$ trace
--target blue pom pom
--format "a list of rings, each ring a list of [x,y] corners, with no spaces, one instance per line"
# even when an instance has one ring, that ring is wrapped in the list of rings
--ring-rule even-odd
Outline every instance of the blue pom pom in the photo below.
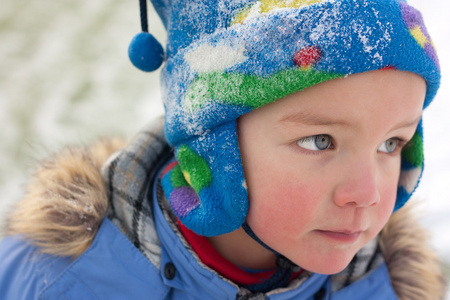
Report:
[[[134,66],[143,71],[148,72],[154,71],[160,67],[164,59],[164,51],[160,43],[149,33],[145,32],[141,32],[134,37],[129,46],[128,50],[128,54],[130,59]]]

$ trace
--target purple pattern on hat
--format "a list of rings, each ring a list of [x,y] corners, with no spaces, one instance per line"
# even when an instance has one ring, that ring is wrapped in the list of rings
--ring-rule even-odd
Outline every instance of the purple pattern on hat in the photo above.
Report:
[[[431,39],[426,28],[424,24],[422,16],[420,12],[412,7],[407,5],[403,3],[400,3],[400,4],[402,11],[403,19],[408,29],[412,29],[417,26],[420,28],[421,32],[425,35],[427,39]]]
[[[424,34],[428,41],[425,45],[424,48],[425,53],[430,57],[440,70],[438,58],[435,49],[431,43],[431,39],[429,34],[424,24],[422,16],[420,12],[414,8],[406,4],[401,2],[400,5],[401,10],[403,19],[408,29],[412,29],[417,26],[418,26],[423,34]]]
[[[412,29],[418,25],[422,33],[428,38],[426,39],[430,39],[430,37],[424,23],[421,13],[417,10],[410,6],[404,3],[400,3],[401,8],[403,17],[403,19],[408,28],[408,29]]]
[[[424,48],[425,53],[432,59],[440,71],[439,61],[435,50],[435,48],[431,45],[433,44],[426,44]]]
[[[199,197],[195,191],[190,187],[180,187],[175,189],[171,192],[170,197],[171,206],[177,216],[182,217],[186,216],[190,211],[197,207],[200,203]]]

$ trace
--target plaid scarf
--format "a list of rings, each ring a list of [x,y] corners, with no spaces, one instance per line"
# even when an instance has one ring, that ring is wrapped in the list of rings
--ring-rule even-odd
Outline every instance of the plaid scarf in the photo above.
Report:
[[[163,119],[158,119],[139,132],[127,147],[116,153],[105,163],[102,169],[102,173],[108,193],[110,205],[107,216],[115,223],[128,238],[155,266],[160,267],[160,242],[155,227],[152,210],[152,199],[146,200],[148,186],[151,184],[162,164],[172,155],[172,151],[165,141],[163,130]],[[152,198],[152,193],[148,194]]]

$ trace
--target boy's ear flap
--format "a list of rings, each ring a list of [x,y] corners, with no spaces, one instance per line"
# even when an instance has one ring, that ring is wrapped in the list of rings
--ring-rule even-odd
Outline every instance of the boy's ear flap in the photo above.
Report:
[[[247,215],[249,203],[238,143],[236,120],[232,120],[215,128],[211,132],[199,139],[193,139],[181,145],[175,147],[176,157],[179,167],[175,167],[169,172],[164,175],[162,182],[164,191],[175,214],[186,227],[198,234],[204,236],[215,236],[230,232],[242,226]]]
[[[417,187],[423,172],[424,162],[423,137],[423,133],[422,120],[421,120],[413,137],[409,143],[403,148],[401,155],[401,170],[398,187],[397,198],[394,210],[395,211],[401,208],[409,199]]]

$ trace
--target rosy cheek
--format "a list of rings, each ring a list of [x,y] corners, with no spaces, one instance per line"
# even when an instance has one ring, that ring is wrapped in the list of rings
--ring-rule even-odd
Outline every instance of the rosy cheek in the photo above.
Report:
[[[302,232],[302,229],[312,224],[316,214],[315,210],[317,207],[318,200],[317,189],[309,185],[301,184],[295,181],[280,177],[273,186],[272,190],[270,187],[258,193],[259,197],[251,200],[248,221],[253,230],[257,231],[264,235],[271,236],[280,236],[286,234],[291,234],[295,239],[295,232]]]
[[[382,194],[382,200],[380,204],[381,208],[381,209],[387,217],[386,221],[392,213],[394,208],[397,196],[397,185],[393,186],[392,186],[386,190],[386,192]]]
[[[386,187],[380,191],[381,195],[381,200],[376,209],[376,214],[372,216],[372,226],[373,232],[372,230],[373,237],[380,232],[389,219],[393,212],[397,195],[397,185],[390,184]]]

